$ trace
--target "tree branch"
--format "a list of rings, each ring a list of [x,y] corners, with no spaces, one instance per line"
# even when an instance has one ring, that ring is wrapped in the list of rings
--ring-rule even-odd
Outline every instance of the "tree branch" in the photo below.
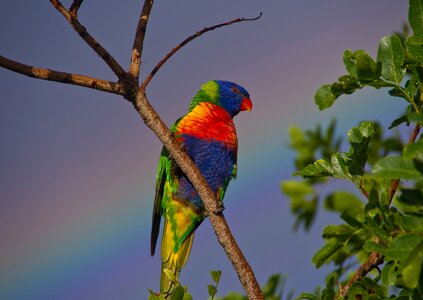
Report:
[[[141,59],[146,30],[149,18],[150,13],[153,5],[154,0],[145,0],[139,19],[134,40],[131,59],[129,70],[129,73],[135,80],[138,84],[138,81],[140,70]]]
[[[146,124],[156,135],[167,149],[172,157],[196,189],[201,198],[219,242],[223,248],[232,264],[243,286],[247,293],[249,299],[263,300],[264,298],[253,271],[242,253],[231,232],[222,213],[218,214],[212,212],[218,211],[219,207],[218,201],[212,191],[209,187],[207,182],[192,160],[176,140],[171,132],[148,101],[143,88],[139,88],[136,92],[133,101],[134,106],[137,111]]]
[[[341,288],[340,292],[340,296],[344,297],[347,295],[350,288],[353,284],[361,278],[365,276],[372,270],[379,265],[382,264],[384,259],[382,254],[377,252],[372,252],[369,257],[359,268],[345,286],[344,288]]]
[[[78,11],[83,1],[84,0],[74,0],[69,10],[70,14],[74,16],[76,19]]]
[[[0,66],[12,71],[18,73],[34,78],[76,85],[94,89],[120,95],[125,95],[125,89],[122,85],[117,83],[91,77],[83,75],[69,73],[42,68],[35,67],[27,65],[21,63],[7,58],[0,55]]]
[[[116,75],[120,81],[125,81],[128,77],[126,72],[108,51],[99,44],[88,32],[85,27],[81,25],[76,16],[72,14],[63,6],[59,0],[49,0],[52,4],[66,19],[72,27],[87,44],[97,53]]]
[[[122,95],[131,102],[148,127],[153,131],[168,150],[170,154],[195,187],[202,200],[219,242],[222,246],[233,266],[249,298],[256,300],[263,300],[264,297],[252,270],[236,242],[230,230],[222,213],[213,213],[219,210],[219,203],[204,177],[164,123],[147,100],[145,93],[145,88],[157,72],[171,56],[190,41],[209,31],[225,26],[244,21],[251,21],[259,19],[262,14],[252,19],[240,18],[213,26],[207,27],[187,38],[164,57],[154,69],[140,87],[134,77],[139,75],[139,62],[141,58],[144,37],[150,11],[154,0],[146,0],[140,18],[134,42],[131,64],[132,69],[131,78],[108,52],[94,39],[78,21],[76,17],[77,11],[82,1],[74,0],[70,12],[57,0],[49,0],[54,6],[68,21],[74,29],[81,37],[109,66],[123,83],[116,83],[86,76],[32,67],[0,56],[0,66],[27,76],[53,81],[73,84]]]
[[[169,59],[180,49],[191,41],[205,33],[216,29],[221,27],[228,26],[232,24],[247,21],[254,21],[260,19],[262,15],[262,11],[257,17],[253,18],[238,18],[231,21],[226,22],[215,25],[210,27],[206,27],[203,29],[193,34],[184,40],[170,51],[154,68],[140,86],[145,89],[151,80],[155,75],[159,69],[163,66],[165,62]]]

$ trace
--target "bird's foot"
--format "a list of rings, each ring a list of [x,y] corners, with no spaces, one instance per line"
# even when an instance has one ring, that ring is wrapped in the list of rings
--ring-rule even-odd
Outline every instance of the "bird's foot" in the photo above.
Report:
[[[217,208],[211,212],[212,214],[217,215],[221,215],[225,208],[223,204],[219,204]],[[205,210],[204,209],[203,215],[206,217],[208,217],[210,214]]]
[[[215,215],[221,215],[225,208],[223,204],[221,202],[218,206],[213,212]]]

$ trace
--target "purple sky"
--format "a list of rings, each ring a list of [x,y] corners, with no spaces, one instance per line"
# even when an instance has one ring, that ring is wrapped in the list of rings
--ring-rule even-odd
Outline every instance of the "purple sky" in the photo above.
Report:
[[[262,20],[235,25],[212,32],[192,42],[168,62],[152,82],[147,92],[151,102],[168,125],[186,112],[190,100],[202,84],[210,79],[231,80],[244,86],[252,96],[253,111],[239,115],[236,120],[239,142],[239,178],[230,184],[225,200],[225,215],[235,236],[262,284],[273,272],[287,274],[287,290],[307,291],[324,282],[324,270],[316,270],[311,262],[312,255],[323,243],[319,233],[326,224],[340,222],[331,214],[320,218],[311,233],[293,233],[288,201],[280,192],[280,181],[291,178],[293,153],[287,149],[288,140],[287,129],[291,123],[310,129],[337,116],[341,134],[361,120],[382,117],[385,125],[404,109],[399,100],[389,98],[386,91],[363,90],[353,96],[341,98],[333,108],[320,113],[314,103],[314,93],[320,85],[331,82],[344,73],[342,55],[344,50],[364,48],[374,55],[380,38],[399,29],[407,17],[407,1],[388,0],[356,1],[323,0],[319,1],[292,0],[284,1],[157,1],[153,9],[145,42],[143,76],[173,47],[190,34],[205,27],[241,16],[254,17],[263,12]],[[22,300],[71,299],[147,299],[147,288],[159,289],[160,258],[149,256],[149,237],[155,178],[161,144],[143,123],[130,104],[120,97],[72,86],[31,79],[0,68],[0,299]],[[27,64],[114,80],[113,73],[79,37],[48,1],[5,1],[0,12],[0,54]],[[138,1],[87,1],[80,7],[80,21],[116,58],[124,67],[128,66],[134,32],[142,3]],[[198,230],[190,259],[181,275],[182,283],[188,285],[195,299],[207,299],[207,285],[210,281],[209,269],[223,270],[219,296],[242,287],[206,220]]]

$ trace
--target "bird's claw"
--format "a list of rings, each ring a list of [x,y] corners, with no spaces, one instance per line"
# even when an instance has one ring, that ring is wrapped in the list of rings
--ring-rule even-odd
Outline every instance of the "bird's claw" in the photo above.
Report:
[[[212,214],[217,215],[221,215],[225,208],[223,204],[219,204],[217,208],[211,212]],[[204,211],[204,216],[207,217],[210,215],[207,211]]]
[[[219,215],[223,213],[221,212],[223,212],[225,208],[223,204],[222,203],[218,205],[218,207],[212,212],[216,215]]]

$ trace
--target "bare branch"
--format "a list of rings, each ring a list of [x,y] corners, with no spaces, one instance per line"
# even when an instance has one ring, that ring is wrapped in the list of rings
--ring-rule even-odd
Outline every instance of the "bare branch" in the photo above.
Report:
[[[71,14],[60,2],[59,0],[49,0],[52,4],[66,19],[72,27],[89,46],[96,52],[111,69],[121,81],[125,81],[128,76],[124,69],[120,65],[109,52],[98,43],[88,32],[85,27],[80,24],[76,16]]]
[[[210,27],[206,27],[190,36],[183,41],[171,50],[156,66],[147,77],[141,85],[141,87],[145,89],[151,80],[155,75],[159,69],[163,66],[163,64],[179,50],[184,46],[194,39],[200,36],[205,33],[216,29],[221,27],[228,26],[232,24],[247,21],[254,21],[260,19],[262,15],[262,11],[257,17],[253,18],[238,18],[231,21],[226,22],[215,25]]]
[[[149,17],[153,4],[154,0],[145,0],[139,19],[134,40],[130,65],[129,72],[130,74],[135,80],[138,84],[138,81],[140,70],[141,59],[147,24],[148,24]]]
[[[21,63],[7,58],[0,55],[0,67],[3,67],[12,71],[18,73],[31,77],[50,81],[54,81],[64,83],[86,87],[90,88],[115,94],[123,95],[125,94],[125,90],[123,86],[117,83],[95,78],[89,77],[84,75],[74,74],[47,69],[43,68],[39,68],[27,65]]]
[[[212,191],[209,187],[207,182],[192,160],[176,140],[171,132],[160,118],[147,99],[143,88],[139,88],[136,93],[135,99],[131,99],[135,108],[142,118],[147,126],[153,131],[167,149],[172,157],[189,179],[196,189],[202,200],[219,242],[223,248],[232,264],[243,286],[247,293],[249,299],[260,300],[265,299],[258,284],[253,271],[242,253],[231,232],[222,213],[218,214],[212,212],[219,211],[219,206],[218,201]]]
[[[240,18],[213,26],[204,28],[186,39],[165,56],[153,70],[140,87],[138,87],[138,79],[144,38],[149,16],[154,0],[146,0],[143,6],[134,42],[130,69],[131,73],[126,73],[116,61],[87,31],[77,20],[77,11],[83,1],[74,0],[69,12],[58,0],[50,0],[54,7],[62,14],[81,37],[109,66],[118,77],[121,83],[111,82],[86,76],[33,67],[0,56],[0,66],[21,74],[32,77],[47,80],[73,84],[121,95],[132,102],[135,108],[146,124],[157,136],[168,150],[170,154],[198,191],[220,244],[224,249],[250,299],[261,300],[265,299],[252,270],[233,237],[222,213],[213,213],[219,210],[219,203],[204,177],[164,123],[147,100],[145,93],[145,88],[157,72],[169,58],[190,41],[209,31],[238,22],[258,20],[262,14],[253,19]]]
[[[83,1],[84,0],[74,0],[69,10],[70,14],[71,14],[75,17],[76,17],[79,9]]]

